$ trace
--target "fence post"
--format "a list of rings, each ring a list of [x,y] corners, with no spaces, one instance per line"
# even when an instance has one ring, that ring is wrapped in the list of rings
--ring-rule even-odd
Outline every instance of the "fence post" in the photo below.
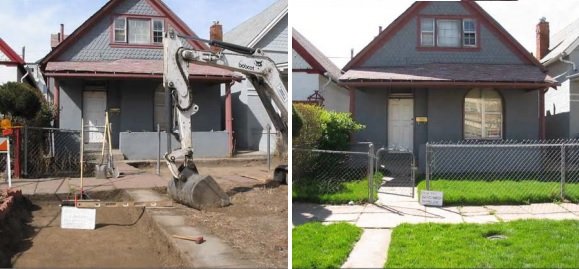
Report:
[[[24,169],[23,174],[26,178],[28,175],[28,140],[28,125],[25,125],[24,128]]]
[[[373,165],[374,167],[374,147],[372,143],[369,144],[368,155],[368,171],[369,197],[369,201],[370,203],[374,203],[374,182],[373,176],[374,170]]]
[[[430,166],[431,164],[429,150],[430,152],[430,145],[427,141],[426,145],[425,156],[425,160],[426,168],[425,166],[426,182],[426,189],[429,190],[430,190]]]
[[[271,128],[270,124],[267,124],[266,128],[267,130],[267,159],[268,171],[272,170],[271,169],[271,150],[270,146],[271,132]]]
[[[160,129],[160,125],[158,122],[157,127],[157,132],[158,142],[157,149],[157,153],[156,172],[157,175],[160,175],[160,165],[161,147],[161,138]]]
[[[564,188],[566,173],[565,169],[566,163],[565,157],[566,159],[565,152],[565,144],[562,144],[561,147],[561,171],[560,193],[561,199],[563,202],[564,198]]]

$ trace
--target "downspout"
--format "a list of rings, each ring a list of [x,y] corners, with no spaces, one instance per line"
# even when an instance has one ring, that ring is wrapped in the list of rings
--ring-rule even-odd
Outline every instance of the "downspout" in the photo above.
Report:
[[[20,83],[23,83],[25,78],[30,74],[30,72],[28,68],[24,67],[24,68],[26,71],[25,75],[20,79]]]
[[[545,114],[545,93],[547,92],[548,88],[546,89],[539,89],[538,94],[539,92],[539,138],[543,141],[546,137],[546,131],[545,124],[546,126]]]
[[[333,80],[329,74],[329,72],[324,72],[323,76],[325,76],[328,80],[320,91],[321,92],[325,91],[326,88]]]
[[[561,62],[569,64],[573,66],[573,71],[577,71],[576,64],[574,62],[567,60],[566,60],[563,58],[567,56],[567,54],[563,52],[563,53],[560,54],[559,59]]]

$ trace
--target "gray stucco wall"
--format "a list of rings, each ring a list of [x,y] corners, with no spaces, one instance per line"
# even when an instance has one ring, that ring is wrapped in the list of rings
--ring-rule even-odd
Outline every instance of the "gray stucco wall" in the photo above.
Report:
[[[120,149],[128,160],[155,160],[158,155],[158,134],[155,132],[120,132]],[[192,132],[193,145],[194,151],[194,158],[217,158],[228,157],[227,140],[228,134],[222,130],[221,132]],[[161,152],[161,161],[166,151],[166,133],[162,131],[160,144]],[[173,135],[171,141],[172,149],[180,148],[180,144]]]
[[[154,131],[153,115],[154,111],[153,103],[154,91],[158,84],[148,80],[129,80],[120,82],[121,96],[120,130],[125,132],[126,131],[138,132],[143,131]]]
[[[424,166],[425,146],[426,142],[455,141],[463,140],[463,115],[464,97],[468,90],[464,89],[414,89],[414,117],[428,117],[428,123],[414,123],[414,153],[422,173]],[[503,139],[512,139],[516,140],[529,139],[539,139],[538,91],[512,90],[499,90],[503,98],[504,122],[504,132]],[[356,91],[356,108],[354,118],[367,127],[355,135],[355,140],[361,142],[373,142],[376,148],[388,145],[388,110],[387,106],[388,90],[378,89],[361,89]]]
[[[417,18],[413,17],[381,48],[370,58],[363,63],[361,67],[374,67],[397,66],[432,63],[471,63],[494,64],[522,64],[521,59],[515,54],[495,36],[484,23],[478,21],[481,25],[478,40],[480,46],[480,50],[466,51],[417,51],[417,45],[418,37]],[[422,15],[469,15],[460,1],[454,1],[450,2],[431,2],[419,13]]]
[[[215,84],[211,85],[207,84],[194,83],[191,85],[193,94],[193,102],[199,106],[199,110],[196,114],[192,116],[192,129],[194,132],[215,131],[220,131],[224,130],[224,125],[221,124],[224,120],[224,106],[221,99],[220,88],[220,84]]]

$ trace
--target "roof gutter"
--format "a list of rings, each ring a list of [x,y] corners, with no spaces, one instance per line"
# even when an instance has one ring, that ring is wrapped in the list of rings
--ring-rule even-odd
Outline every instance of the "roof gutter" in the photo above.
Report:
[[[560,54],[559,59],[561,62],[569,64],[573,66],[573,71],[577,71],[577,68],[575,63],[571,61],[563,59],[565,58],[563,57],[569,56],[564,52]]]

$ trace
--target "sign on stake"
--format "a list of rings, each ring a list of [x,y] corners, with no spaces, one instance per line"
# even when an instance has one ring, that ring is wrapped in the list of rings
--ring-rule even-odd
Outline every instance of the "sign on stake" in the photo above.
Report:
[[[7,154],[7,171],[8,183],[8,187],[11,188],[12,187],[11,174],[12,173],[11,168],[10,149],[10,144],[9,139],[5,137],[1,137],[0,140],[0,154]]]

